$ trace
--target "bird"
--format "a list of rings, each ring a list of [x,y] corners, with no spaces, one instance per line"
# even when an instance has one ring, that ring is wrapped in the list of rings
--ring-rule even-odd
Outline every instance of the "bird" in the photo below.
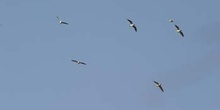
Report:
[[[176,32],[181,34],[182,37],[184,37],[184,35],[181,29],[175,24],[176,30]]]
[[[129,19],[127,19],[130,24],[130,26],[131,28],[132,26],[137,33],[137,29],[134,23]]]
[[[174,22],[173,19],[170,19],[169,22]]]
[[[86,63],[80,61],[74,60],[70,60],[73,62],[78,63],[76,64],[81,64],[86,65]]]
[[[59,19],[59,24],[64,24],[69,25],[69,23],[63,21],[57,16],[58,21]]]
[[[153,82],[157,85],[155,86],[160,88],[163,93],[164,91],[162,87],[162,84],[156,81]]]

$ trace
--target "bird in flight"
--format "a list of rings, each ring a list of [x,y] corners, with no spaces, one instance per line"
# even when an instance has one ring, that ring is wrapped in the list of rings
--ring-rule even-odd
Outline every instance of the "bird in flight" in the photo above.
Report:
[[[156,81],[153,82],[157,85],[155,86],[160,88],[163,93],[164,91],[162,87],[162,84]]]
[[[59,19],[59,24],[63,24],[70,25],[68,23],[63,21],[57,16],[58,21]]]
[[[130,26],[131,28],[132,26],[137,33],[137,29],[135,25],[131,20],[127,19],[130,24]]]
[[[73,62],[78,63],[76,64],[81,64],[86,65],[86,63],[80,61],[74,60],[70,60]]]
[[[175,24],[176,30],[176,32],[181,34],[182,37],[184,37],[184,35],[181,29],[176,25]]]
[[[174,22],[173,19],[170,19],[169,22]]]

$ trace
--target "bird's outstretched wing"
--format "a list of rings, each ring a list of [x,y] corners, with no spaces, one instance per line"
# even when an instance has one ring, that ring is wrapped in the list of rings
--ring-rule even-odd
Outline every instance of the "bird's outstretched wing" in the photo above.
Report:
[[[156,81],[153,82],[156,83],[158,85],[160,84]]]
[[[127,19],[130,23],[130,24],[134,24],[133,23],[131,20]]]
[[[137,29],[135,25],[133,27],[136,32],[137,32]]]
[[[60,19],[57,15],[57,19],[60,20]]]
[[[87,64],[83,62],[79,62],[79,64],[81,64],[85,65]]]
[[[179,29],[179,28],[176,24],[175,26],[178,31]]]
[[[182,31],[180,31],[180,33],[182,36],[183,38],[184,36],[184,35]]]
[[[161,85],[158,87],[160,88],[163,93],[164,91]]]
[[[64,24],[69,25],[69,23],[62,21],[61,24]]]
[[[77,63],[79,61],[75,60],[71,60],[72,62],[76,62]]]

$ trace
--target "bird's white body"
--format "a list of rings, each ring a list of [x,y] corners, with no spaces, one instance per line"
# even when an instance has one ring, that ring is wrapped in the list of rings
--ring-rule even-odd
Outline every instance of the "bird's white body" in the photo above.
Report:
[[[130,24],[130,28],[131,27],[135,26],[135,24]]]
[[[183,30],[176,30],[177,33],[179,33]]]
[[[157,87],[161,86],[163,84],[156,84]]]
[[[59,24],[63,24],[70,25],[68,23],[63,21],[57,16],[58,21],[59,19]]]

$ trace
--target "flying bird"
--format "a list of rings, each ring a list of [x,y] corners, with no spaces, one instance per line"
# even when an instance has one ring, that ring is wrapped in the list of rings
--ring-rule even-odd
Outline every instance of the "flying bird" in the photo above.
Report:
[[[174,22],[173,19],[170,19],[169,22]]]
[[[183,38],[184,36],[184,35],[181,29],[176,25],[175,24],[176,30],[176,32],[181,34],[182,36]]]
[[[160,88],[163,93],[164,91],[162,87],[162,84],[156,81],[153,82],[157,85],[155,86]]]
[[[59,24],[63,24],[70,25],[68,23],[63,21],[57,16],[58,21],[59,19]]]
[[[131,28],[132,26],[137,33],[137,29],[135,25],[131,20],[127,19],[130,24],[130,26]]]
[[[80,61],[74,60],[70,60],[73,62],[78,63],[76,64],[81,64],[86,65],[86,63]]]

